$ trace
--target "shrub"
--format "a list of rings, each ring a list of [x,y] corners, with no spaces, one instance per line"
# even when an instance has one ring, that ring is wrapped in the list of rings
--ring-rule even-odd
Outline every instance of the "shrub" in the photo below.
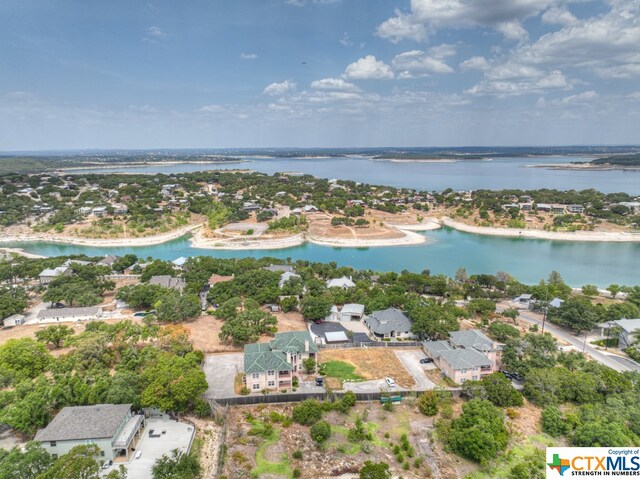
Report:
[[[293,469],[292,474],[293,478],[300,478],[302,473],[300,469],[296,467],[296,468]]]
[[[297,450],[293,452],[292,457],[295,459],[300,460],[303,458],[303,454],[301,450]]]
[[[435,416],[438,412],[438,398],[436,392],[432,391],[427,391],[420,396],[418,400],[418,408],[422,414],[429,416]]]
[[[246,395],[250,394],[250,389],[245,386],[243,386],[240,390],[240,394],[242,395]]]
[[[313,399],[309,400],[306,400],[293,408],[292,414],[292,418],[296,423],[307,426],[310,426],[321,420],[323,412],[321,403]]]
[[[322,443],[330,437],[331,433],[331,428],[328,422],[322,420],[317,422],[311,427],[310,432],[312,439],[318,443]]]

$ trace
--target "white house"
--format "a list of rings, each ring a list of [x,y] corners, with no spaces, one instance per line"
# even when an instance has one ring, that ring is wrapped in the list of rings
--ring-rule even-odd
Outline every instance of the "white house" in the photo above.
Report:
[[[344,304],[341,308],[334,305],[331,309],[330,315],[324,319],[327,321],[347,321],[345,322],[354,321],[360,321],[363,319],[365,306],[361,304]]]
[[[326,282],[326,287],[329,288],[336,287],[341,288],[346,290],[350,288],[355,287],[355,283],[353,282],[351,277],[343,276],[340,278],[331,279]]]
[[[300,278],[300,275],[297,274],[290,271],[286,271],[281,274],[279,282],[279,287],[281,288],[290,280],[295,277]]]
[[[56,278],[60,276],[67,276],[72,273],[71,269],[67,266],[61,266],[56,268],[43,270],[39,275],[40,284],[44,285],[48,284]]]
[[[57,308],[38,311],[36,318],[37,323],[49,323],[68,322],[89,321],[99,319],[102,315],[102,309],[99,307],[82,307],[78,308]]]

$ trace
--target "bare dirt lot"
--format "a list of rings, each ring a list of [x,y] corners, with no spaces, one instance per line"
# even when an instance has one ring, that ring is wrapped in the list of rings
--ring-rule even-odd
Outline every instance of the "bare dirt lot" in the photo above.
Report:
[[[201,350],[206,354],[211,354],[221,352],[241,351],[243,348],[224,343],[218,338],[224,321],[215,318],[206,314],[190,322],[184,324],[186,328],[190,330],[190,336],[195,348]],[[283,313],[273,313],[278,320],[278,332],[297,331],[301,331],[306,330],[306,324],[301,315],[297,312]],[[270,340],[271,336],[265,336],[259,339],[259,342],[265,342]]]
[[[356,368],[354,373],[362,377],[366,380],[381,379],[387,377],[392,377],[400,387],[410,388],[416,385],[414,379],[397,357],[393,350],[385,348],[379,348],[377,349],[353,349],[331,350],[322,350],[319,356],[320,363],[331,361],[341,361],[352,365]]]
[[[309,215],[309,233],[314,236],[318,237],[356,239],[386,239],[399,238],[404,236],[404,234],[395,229],[384,226],[374,217],[364,216],[372,223],[367,227],[333,226],[331,224],[332,215],[322,213],[320,214]]]

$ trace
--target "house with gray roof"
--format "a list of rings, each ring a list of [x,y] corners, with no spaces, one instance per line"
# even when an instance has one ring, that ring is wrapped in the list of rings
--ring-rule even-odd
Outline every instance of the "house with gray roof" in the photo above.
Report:
[[[364,318],[364,324],[368,327],[374,338],[379,340],[390,339],[401,339],[412,338],[414,335],[412,331],[412,321],[401,310],[394,308],[387,309],[373,312]]]
[[[41,310],[36,314],[36,322],[39,324],[66,322],[73,322],[97,320],[102,316],[102,309],[99,307],[81,307],[77,308],[56,308]]]
[[[72,274],[71,268],[67,265],[50,269],[46,269],[42,271],[39,275],[39,280],[41,285],[46,285],[58,277],[63,276],[68,276]]]
[[[355,283],[353,282],[351,277],[341,276],[343,277],[331,279],[326,282],[326,287],[329,288],[335,287],[344,289],[345,290],[355,287]]]
[[[288,265],[277,265],[271,264],[270,266],[264,267],[262,268],[265,270],[273,272],[294,272],[294,268],[292,266]]]
[[[303,371],[303,360],[313,358],[317,364],[318,346],[313,342],[309,331],[293,331],[295,332],[276,333],[274,339],[267,343],[260,343],[246,344],[244,348],[244,384],[252,392],[259,392],[263,390],[279,390],[293,388],[293,376],[299,376]]]
[[[341,307],[335,305],[331,307],[330,314],[325,319],[325,321],[347,321],[345,322],[354,321],[360,321],[363,319],[364,315],[365,306],[361,304],[345,304]]]
[[[158,285],[167,288],[176,290],[181,293],[183,292],[186,286],[186,282],[182,278],[178,278],[167,275],[162,275],[158,276],[152,276],[149,281],[149,285]]]
[[[44,429],[40,429],[36,434],[35,438],[54,459],[69,452],[74,446],[89,444],[95,444],[100,451],[100,456],[105,460],[112,460],[117,457],[124,457],[128,460],[140,440],[145,423],[144,415],[134,414],[131,410],[131,404],[100,404],[91,406],[64,407]]]
[[[620,328],[618,347],[621,349],[625,349],[630,347],[636,340],[636,339],[640,339],[640,337],[635,336],[640,333],[640,319],[620,319],[622,320],[612,321],[616,326]]]
[[[449,332],[450,337],[448,341],[427,341],[423,343],[423,349],[426,355],[434,360],[434,364],[439,367],[443,374],[451,379],[456,383],[461,384],[468,380],[479,380],[483,377],[499,370],[502,348],[500,344],[492,340],[479,330],[466,330]]]
[[[297,274],[289,271],[286,271],[281,274],[279,281],[279,287],[282,288],[287,282],[293,278],[300,278],[300,275]]]

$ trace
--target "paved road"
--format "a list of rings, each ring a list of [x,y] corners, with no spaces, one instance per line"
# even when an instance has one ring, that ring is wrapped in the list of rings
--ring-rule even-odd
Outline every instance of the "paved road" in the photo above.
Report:
[[[621,372],[628,371],[640,371],[640,365],[624,358],[609,354],[606,354],[596,349],[587,342],[585,346],[584,335],[577,337],[570,332],[558,326],[551,324],[548,320],[545,323],[545,331],[575,347],[578,351],[583,351],[597,361],[613,369]],[[519,317],[531,324],[537,324],[541,329],[542,325],[542,315],[525,310],[526,311],[519,310]],[[505,305],[499,306],[498,311],[506,309]]]
[[[416,382],[416,386],[412,389],[421,390],[431,389],[435,388],[435,384],[426,377],[425,372],[425,366],[418,361],[426,356],[424,352],[420,350],[394,350],[395,354],[412,376]]]

